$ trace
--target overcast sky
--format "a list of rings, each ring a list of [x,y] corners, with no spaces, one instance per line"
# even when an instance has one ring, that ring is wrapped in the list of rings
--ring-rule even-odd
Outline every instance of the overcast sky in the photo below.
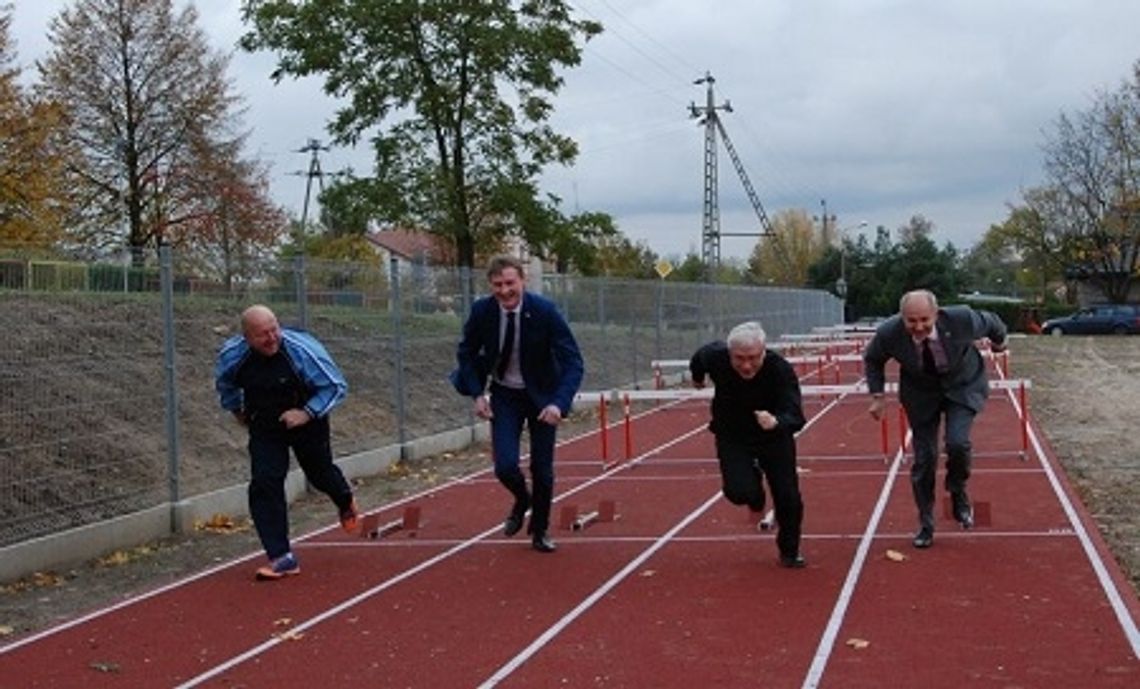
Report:
[[[614,214],[623,233],[665,257],[700,251],[703,184],[703,129],[690,117],[689,104],[704,105],[707,87],[692,83],[711,72],[717,105],[732,103],[721,118],[768,215],[796,207],[821,216],[823,201],[840,228],[854,228],[862,221],[895,229],[919,213],[935,224],[935,240],[967,249],[1020,198],[1021,191],[1042,182],[1042,146],[1058,115],[1086,110],[1097,93],[1119,88],[1140,56],[1138,0],[769,0],[571,0],[581,16],[601,21],[607,31],[586,46],[582,66],[565,74],[567,84],[557,100],[556,126],[579,142],[581,152],[575,168],[551,170],[545,177],[546,188],[564,199],[564,212],[601,211]],[[247,102],[251,153],[272,166],[272,192],[277,202],[299,216],[304,197],[308,156],[298,151],[311,137],[328,143],[325,125],[335,108],[315,80],[271,83],[272,56],[245,54],[233,48],[242,31],[237,0],[197,0],[203,27],[218,50],[233,52],[230,75]],[[53,0],[16,0],[12,32],[26,81],[36,78],[30,65],[47,51],[48,19],[70,3]],[[719,153],[719,194],[723,232],[754,232],[759,225],[723,145]],[[371,170],[368,150],[333,149],[320,155],[326,173],[352,167],[360,175]],[[722,255],[746,257],[756,239],[723,237]]]

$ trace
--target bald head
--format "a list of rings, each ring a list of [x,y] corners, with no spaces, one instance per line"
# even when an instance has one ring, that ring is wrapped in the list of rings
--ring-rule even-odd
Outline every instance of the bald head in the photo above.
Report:
[[[938,305],[936,296],[930,290],[920,289],[907,292],[900,298],[900,315],[909,334],[916,339],[923,339],[930,335],[937,319]]]
[[[241,315],[241,325],[244,338],[251,348],[260,354],[267,357],[275,355],[279,349],[281,333],[278,321],[273,311],[263,305],[257,304],[246,308]]]

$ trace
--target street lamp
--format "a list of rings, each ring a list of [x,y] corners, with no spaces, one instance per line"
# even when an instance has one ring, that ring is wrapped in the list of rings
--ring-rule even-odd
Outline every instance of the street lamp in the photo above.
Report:
[[[869,224],[866,220],[860,222],[856,225],[841,229],[838,234],[840,242],[841,261],[840,270],[840,276],[836,282],[835,286],[837,295],[842,299],[846,301],[847,290],[848,284],[846,278],[846,247],[845,236],[848,231],[865,227]]]

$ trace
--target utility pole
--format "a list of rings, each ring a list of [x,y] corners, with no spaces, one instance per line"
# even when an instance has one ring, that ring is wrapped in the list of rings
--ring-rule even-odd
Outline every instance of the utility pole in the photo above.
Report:
[[[310,153],[310,163],[307,171],[298,171],[291,174],[306,176],[305,194],[301,220],[301,233],[307,232],[307,221],[311,195],[311,190],[313,179],[317,180],[321,193],[325,192],[323,182],[324,174],[321,168],[319,157],[321,150],[326,152],[330,149],[315,139],[309,139],[304,147],[296,151],[300,153]]]
[[[704,77],[697,80],[693,84],[707,84],[705,107],[690,104],[690,116],[705,126],[704,149],[704,185],[702,225],[702,261],[705,267],[706,281],[711,281],[721,261],[721,250],[720,241],[722,236],[739,236],[772,237],[784,260],[789,260],[772,228],[770,222],[738,155],[716,111],[732,112],[732,105],[727,101],[719,106],[715,105],[713,86],[715,80],[709,72]],[[760,232],[721,232],[720,227],[718,192],[717,145],[718,135],[722,140],[760,223]]]
[[[731,112],[731,104],[726,102],[720,106],[715,106],[713,87],[715,80],[707,71],[705,77],[695,80],[694,84],[707,84],[706,105],[700,109],[694,103],[690,103],[690,115],[704,125],[705,131],[704,141],[703,172],[704,185],[702,215],[702,252],[701,257],[705,270],[706,281],[711,281],[715,269],[720,263],[720,223],[718,197],[718,169],[716,144],[718,118],[716,112],[719,109]]]

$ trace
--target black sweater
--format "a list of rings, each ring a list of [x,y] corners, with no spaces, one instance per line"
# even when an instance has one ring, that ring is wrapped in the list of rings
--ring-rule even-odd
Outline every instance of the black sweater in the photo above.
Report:
[[[690,360],[690,371],[694,382],[701,383],[709,376],[716,387],[711,407],[712,419],[709,428],[714,434],[723,435],[740,442],[768,444],[801,430],[806,422],[803,414],[800,388],[797,375],[791,365],[780,355],[767,349],[761,367],[753,378],[745,380],[732,367],[729,353],[726,343],[719,341],[701,347]],[[778,425],[772,431],[766,431],[761,428],[755,416],[755,411],[766,411],[777,417]]]

